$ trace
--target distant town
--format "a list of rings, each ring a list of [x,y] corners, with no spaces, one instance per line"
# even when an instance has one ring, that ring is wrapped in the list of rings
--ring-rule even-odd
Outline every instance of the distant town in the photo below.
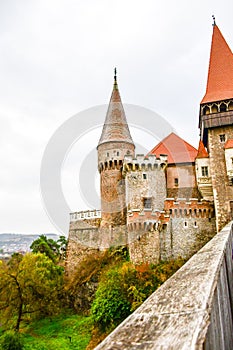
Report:
[[[11,257],[13,253],[18,253],[25,254],[25,253],[30,251],[30,247],[33,241],[37,239],[40,235],[38,234],[33,234],[29,235],[23,234],[7,233],[3,233],[1,234],[0,235],[0,259],[7,259]],[[58,235],[51,233],[45,233],[46,237],[56,240],[60,237]]]

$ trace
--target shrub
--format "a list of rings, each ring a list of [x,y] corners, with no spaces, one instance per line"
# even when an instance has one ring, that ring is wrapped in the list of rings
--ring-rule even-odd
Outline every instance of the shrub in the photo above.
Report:
[[[130,314],[131,306],[126,294],[124,286],[122,282],[121,276],[117,268],[110,269],[108,272],[99,284],[91,309],[94,321],[102,330],[110,329],[114,327],[121,322],[124,318]]]
[[[21,339],[18,333],[11,331],[9,331],[5,333],[2,339],[1,346],[2,346],[2,350],[22,350],[23,348],[23,344]]]

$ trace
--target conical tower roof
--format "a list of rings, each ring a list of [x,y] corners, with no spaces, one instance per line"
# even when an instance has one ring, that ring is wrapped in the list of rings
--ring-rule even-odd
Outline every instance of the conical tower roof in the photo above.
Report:
[[[206,93],[201,102],[201,104],[211,102],[219,101],[228,99],[233,98],[233,55],[229,47],[217,25],[216,25],[214,20],[212,39],[211,50],[210,55],[208,77],[207,84]]]
[[[198,151],[196,159],[197,158],[208,158],[209,156],[208,152],[207,151],[204,146],[203,142],[200,140],[199,143]]]
[[[99,141],[98,146],[104,143],[116,142],[120,142],[129,143],[134,145],[129,129],[126,118],[124,110],[119,91],[117,81],[116,70],[115,68],[115,72],[113,89],[108,108],[103,128],[101,136]]]

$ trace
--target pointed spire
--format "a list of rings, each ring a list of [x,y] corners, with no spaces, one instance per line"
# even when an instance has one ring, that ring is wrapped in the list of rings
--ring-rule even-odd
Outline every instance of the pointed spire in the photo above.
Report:
[[[200,140],[199,143],[198,151],[196,159],[197,158],[208,158],[209,156],[208,152],[207,151],[204,146],[203,142]]]
[[[117,82],[117,70],[115,66],[114,71],[114,87],[118,89]]]
[[[233,98],[233,55],[230,49],[221,32],[216,24],[214,15],[213,18],[214,21],[213,26],[213,31],[211,48],[209,64],[208,79],[207,84],[206,93],[204,97],[201,102],[201,104],[211,102],[219,101],[228,99]]]
[[[113,89],[108,108],[101,136],[99,142],[98,146],[101,144],[109,142],[120,142],[129,143],[134,145],[129,129],[126,118],[118,87],[117,78],[117,71],[115,67],[114,72],[114,82]]]
[[[216,16],[212,15],[213,21],[213,26],[217,25],[216,24],[215,17]]]

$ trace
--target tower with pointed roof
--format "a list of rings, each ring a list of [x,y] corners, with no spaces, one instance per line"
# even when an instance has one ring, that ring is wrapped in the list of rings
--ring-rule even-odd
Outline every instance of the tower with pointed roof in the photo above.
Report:
[[[217,225],[217,230],[219,230],[232,218],[233,206],[233,152],[226,148],[226,145],[233,140],[233,55],[219,28],[214,21],[207,83],[206,92],[200,104],[200,111],[199,124],[201,140],[209,155],[209,167],[207,167],[208,177],[210,177],[212,182]],[[225,161],[227,156],[228,162]]]
[[[108,108],[101,136],[97,147],[98,155],[98,168],[100,175],[101,210],[102,219],[101,222],[101,226],[111,228],[118,226],[126,225],[126,219],[127,213],[125,191],[125,181],[122,172],[123,163],[125,155],[129,155],[134,156],[135,147],[130,133],[126,118],[117,83],[116,68],[115,71],[113,89]]]

